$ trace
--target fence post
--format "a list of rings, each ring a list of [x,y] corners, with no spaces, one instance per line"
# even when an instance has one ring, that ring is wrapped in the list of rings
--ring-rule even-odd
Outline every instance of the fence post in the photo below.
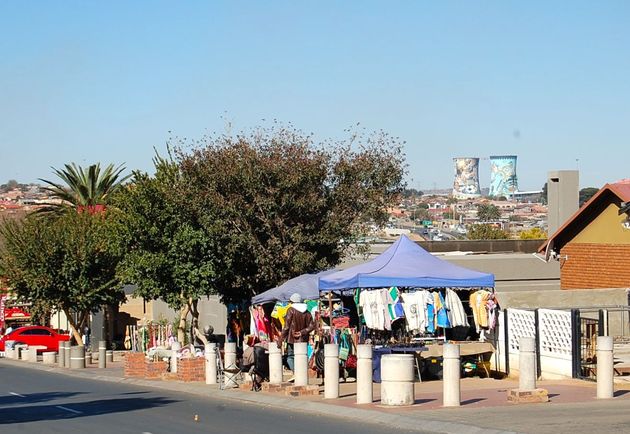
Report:
[[[542,374],[542,366],[540,366],[540,319],[538,315],[538,309],[534,309],[534,336],[536,348],[536,378],[538,379]]]
[[[600,309],[598,312],[598,336],[607,336],[609,335],[608,324],[608,310],[606,309]]]
[[[572,339],[572,374],[573,378],[579,378],[581,375],[581,327],[580,314],[578,309],[571,309],[571,317]]]
[[[505,364],[506,376],[509,376],[510,372],[509,353],[510,353],[509,348],[509,336],[508,315],[508,311],[507,307],[504,311],[504,337],[505,359]]]

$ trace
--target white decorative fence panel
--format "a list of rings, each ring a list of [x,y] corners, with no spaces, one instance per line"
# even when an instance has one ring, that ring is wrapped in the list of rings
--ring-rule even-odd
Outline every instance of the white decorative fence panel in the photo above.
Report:
[[[539,329],[539,341],[540,361],[542,377],[549,379],[559,377],[572,377],[572,338],[571,313],[566,311],[543,309],[538,309]]]
[[[510,372],[518,373],[519,367],[520,337],[538,337],[538,350],[540,357],[540,370],[542,379],[552,379],[572,377],[572,338],[571,315],[569,311],[542,309],[538,309],[538,323],[536,319],[536,311],[510,308],[507,312],[507,327],[505,327],[503,312],[501,312],[499,324],[498,357],[499,361],[496,365],[497,369],[508,368]],[[505,358],[509,358],[509,369],[505,364]],[[506,330],[508,334],[506,343],[505,334]]]
[[[508,309],[508,326],[507,326],[509,337],[509,348],[508,350],[510,354],[518,354],[520,349],[520,337],[535,337],[536,333],[535,316],[534,311],[529,311],[517,309]]]
[[[572,354],[572,341],[571,318],[571,313],[567,311],[539,309],[539,329],[540,351],[541,356],[548,356],[567,360],[571,360]]]

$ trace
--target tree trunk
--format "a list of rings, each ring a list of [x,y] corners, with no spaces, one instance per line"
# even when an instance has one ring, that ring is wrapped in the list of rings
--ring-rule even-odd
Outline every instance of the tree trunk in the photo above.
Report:
[[[199,321],[198,300],[196,299],[194,300],[190,299],[190,308],[192,316],[192,328],[191,326],[192,333],[191,340],[194,342],[195,337],[199,339],[204,345],[204,346],[208,344],[207,340],[203,333],[199,329]]]
[[[82,313],[80,318],[78,322],[75,322],[74,318],[70,313],[69,309],[63,308],[63,310],[68,320],[71,330],[71,334],[74,339],[79,346],[83,346],[82,336],[81,338],[80,330],[85,318],[85,313]]]
[[[186,302],[182,307],[180,311],[180,315],[178,327],[177,332],[177,338],[179,343],[183,346],[185,342],[186,326],[186,319],[190,310],[190,305]]]

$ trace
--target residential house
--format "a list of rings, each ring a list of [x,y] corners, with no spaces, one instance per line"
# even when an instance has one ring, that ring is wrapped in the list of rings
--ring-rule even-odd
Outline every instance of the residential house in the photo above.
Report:
[[[548,239],[539,249],[539,253],[544,253],[547,259],[553,258],[560,262],[561,289],[630,288],[630,206],[630,178],[615,183],[607,184],[603,187],[556,231]]]

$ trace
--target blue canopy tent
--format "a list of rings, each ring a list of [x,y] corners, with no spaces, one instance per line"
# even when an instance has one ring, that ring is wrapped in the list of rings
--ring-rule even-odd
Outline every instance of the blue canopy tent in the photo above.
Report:
[[[318,284],[319,278],[335,273],[338,269],[332,269],[313,274],[304,274],[289,280],[281,285],[266,291],[253,297],[251,303],[255,305],[279,301],[284,302],[289,301],[290,296],[294,293],[299,293],[303,300],[315,300],[319,299],[319,295]]]
[[[494,287],[494,275],[476,271],[455,265],[432,255],[403,234],[393,245],[373,260],[353,267],[320,277],[319,286],[319,291],[332,291],[353,288],[378,288],[394,286],[401,287],[427,288],[450,287],[454,288],[475,287]]]

